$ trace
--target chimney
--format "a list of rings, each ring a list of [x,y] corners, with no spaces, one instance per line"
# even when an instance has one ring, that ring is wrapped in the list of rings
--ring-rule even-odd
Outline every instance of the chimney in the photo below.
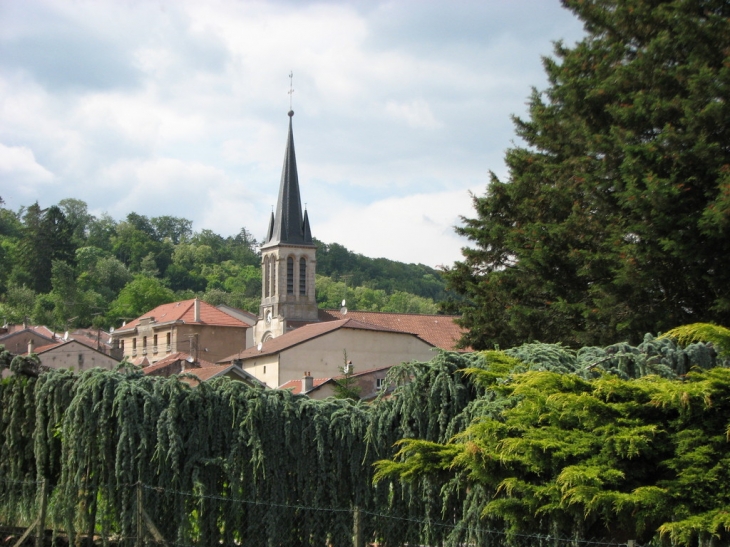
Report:
[[[200,321],[200,300],[196,297],[194,301],[194,322],[199,323]]]
[[[311,372],[305,372],[302,381],[302,393],[305,393],[309,391],[313,388],[313,377],[311,376]]]
[[[34,349],[34,342],[32,338],[28,340],[28,351],[27,349],[28,355],[29,355],[33,353]]]

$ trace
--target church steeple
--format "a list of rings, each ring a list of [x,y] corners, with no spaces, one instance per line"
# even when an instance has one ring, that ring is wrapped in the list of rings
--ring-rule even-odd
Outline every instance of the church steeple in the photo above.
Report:
[[[286,244],[297,245],[313,245],[307,213],[302,214],[300,194],[292,127],[292,119],[294,112],[290,110],[288,114],[290,119],[286,149],[280,185],[277,205],[273,224],[267,234],[264,246]]]
[[[319,321],[315,292],[316,262],[316,247],[313,241],[307,210],[302,211],[292,127],[293,111],[289,110],[288,136],[276,210],[271,215],[268,230],[261,248],[262,262],[262,296],[258,321],[254,327],[254,339],[260,342],[279,336],[298,325]]]

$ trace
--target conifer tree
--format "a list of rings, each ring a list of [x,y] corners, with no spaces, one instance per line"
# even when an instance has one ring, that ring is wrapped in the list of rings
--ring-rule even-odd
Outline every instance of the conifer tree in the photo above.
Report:
[[[572,47],[557,42],[554,57],[544,61],[550,85],[544,92],[532,91],[527,119],[515,119],[516,131],[525,144],[507,151],[508,180],[493,175],[485,196],[473,198],[476,214],[457,230],[474,244],[446,275],[451,287],[470,301],[463,308],[463,325],[471,329],[462,342],[475,348],[506,347],[534,340],[582,345],[608,344],[681,325],[698,322],[730,324],[730,146],[730,3],[710,0],[564,0],[564,4],[584,22],[587,36]]]

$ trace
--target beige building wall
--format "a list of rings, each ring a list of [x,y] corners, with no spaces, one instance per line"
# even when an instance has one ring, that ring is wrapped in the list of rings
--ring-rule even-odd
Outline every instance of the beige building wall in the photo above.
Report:
[[[115,335],[121,345],[123,340],[123,356],[131,360],[140,357],[147,357],[151,365],[172,353],[179,352],[192,353],[195,349],[197,343],[198,359],[215,362],[232,354],[246,349],[246,336],[251,327],[236,327],[214,326],[178,323],[168,325],[150,324],[144,324],[138,325],[136,334]],[[170,334],[170,344],[166,342]],[[155,334],[157,338],[155,345]]]
[[[242,363],[241,367],[247,372],[270,387],[277,387],[285,382],[280,381],[279,360],[279,354],[273,354],[271,355],[263,355],[259,357],[248,359]]]
[[[42,366],[58,369],[67,369],[76,372],[82,372],[94,368],[100,368],[111,370],[115,368],[119,362],[111,357],[95,350],[76,341],[75,340],[58,347],[45,351],[38,355]]]
[[[27,354],[28,349],[28,345],[31,340],[34,348],[40,348],[40,347],[55,343],[56,342],[30,330],[24,330],[7,335],[3,340],[0,340],[0,345],[4,345],[6,350],[15,355]]]
[[[246,332],[250,328],[237,327],[187,325],[180,325],[174,334],[177,351],[183,351],[189,353],[194,349],[197,342],[198,358],[214,363],[235,353],[246,349]]]
[[[434,355],[432,346],[411,334],[342,328],[284,350],[277,354],[248,359],[241,365],[245,370],[270,387],[277,387],[291,380],[300,380],[306,370],[315,378],[327,378],[341,375],[340,367],[344,366],[344,350],[348,360],[352,362],[356,372],[392,365],[411,360],[430,360]],[[266,365],[266,374],[262,371]],[[272,375],[272,369],[277,371]]]

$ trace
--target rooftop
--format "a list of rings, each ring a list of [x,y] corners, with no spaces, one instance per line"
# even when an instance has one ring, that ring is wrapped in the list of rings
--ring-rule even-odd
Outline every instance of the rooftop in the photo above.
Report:
[[[261,351],[256,347],[252,347],[218,361],[220,363],[232,362],[236,359],[245,359],[258,356],[274,354],[302,343],[341,328],[365,330],[403,334],[403,332],[385,327],[359,321],[349,317],[325,322],[310,323],[290,331],[278,337],[268,340],[262,344]]]
[[[333,321],[338,321],[346,317],[365,323],[382,327],[397,331],[414,334],[426,342],[436,347],[449,351],[468,351],[468,349],[457,349],[456,345],[465,330],[454,322],[459,316],[437,315],[428,315],[362,311],[352,310],[344,314],[337,310],[325,310],[319,309],[319,320],[324,322]]]
[[[180,322],[186,324],[192,324],[231,327],[249,327],[249,325],[227,313],[203,301],[199,301],[200,305],[200,314],[199,321],[195,321],[195,313],[194,309],[195,299],[160,305],[116,330],[115,335],[135,330],[145,319],[149,319],[151,324],[165,324],[173,322]]]

